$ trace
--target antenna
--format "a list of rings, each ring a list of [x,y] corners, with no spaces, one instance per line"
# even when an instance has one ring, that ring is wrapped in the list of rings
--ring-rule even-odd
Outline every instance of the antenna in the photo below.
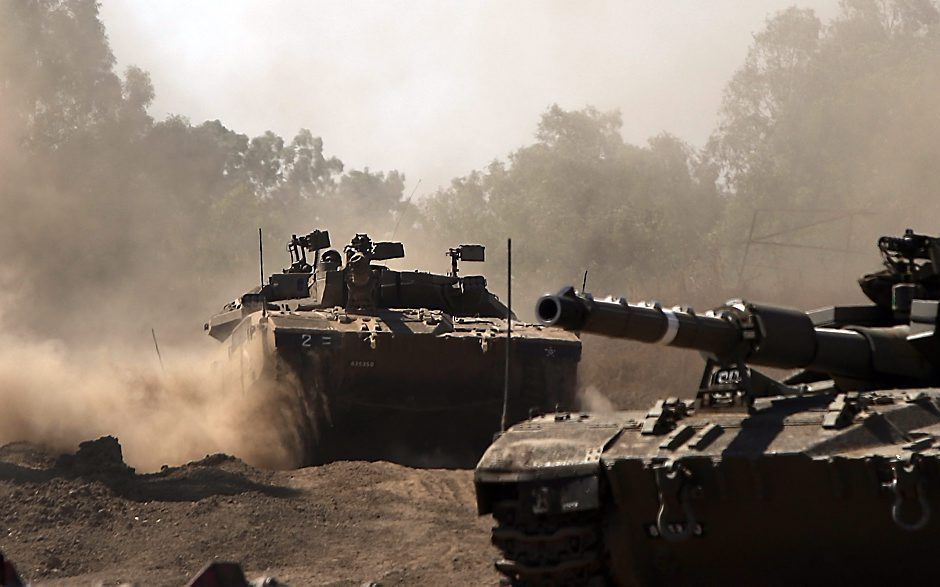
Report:
[[[585,270],[584,272],[582,286],[581,292],[583,293],[586,292],[586,284],[588,276],[588,270]]]
[[[401,211],[403,212],[400,214],[395,226],[392,234],[390,238],[394,239],[402,219],[405,215],[407,208]],[[419,179],[408,198],[405,201],[405,203],[410,203],[416,191],[422,180],[423,179]]]
[[[260,285],[259,294],[261,298],[262,306],[262,315],[266,317],[266,301],[262,293],[264,285],[264,275],[263,252],[263,239],[262,228],[258,227],[259,251],[260,279]]]
[[[259,254],[260,276],[260,285],[263,289],[264,283],[264,277],[263,244],[263,239],[262,230],[259,226],[258,232],[259,246]]]
[[[507,238],[507,316],[506,349],[503,402],[501,421],[501,431],[505,431],[507,427],[509,391],[510,387],[510,369],[512,326],[512,304],[511,291],[512,269],[511,238]]]
[[[159,363],[161,368],[161,372],[165,373],[165,369],[160,350],[157,342],[157,338],[155,334],[155,330],[151,327],[151,331],[154,344]]]

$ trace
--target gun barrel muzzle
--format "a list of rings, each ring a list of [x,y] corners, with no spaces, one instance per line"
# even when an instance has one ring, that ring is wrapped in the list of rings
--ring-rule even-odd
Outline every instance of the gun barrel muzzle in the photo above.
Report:
[[[536,304],[536,315],[539,322],[547,326],[556,326],[571,330],[579,330],[583,327],[588,311],[582,300],[561,295],[548,294],[540,297]]]

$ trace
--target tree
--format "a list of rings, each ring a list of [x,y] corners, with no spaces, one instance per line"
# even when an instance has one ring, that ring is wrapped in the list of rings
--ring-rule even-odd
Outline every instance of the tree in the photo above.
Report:
[[[934,4],[926,0],[853,0],[843,3],[843,12],[825,28],[810,10],[789,9],[773,17],[756,37],[744,65],[727,86],[720,122],[708,150],[738,204],[748,206],[865,208],[904,213],[915,205],[922,206],[939,178],[936,166],[929,164],[940,144],[940,120],[935,103],[940,84],[940,14]]]
[[[496,244],[508,236],[514,237],[520,266],[527,275],[538,275],[538,284],[529,279],[528,288],[540,290],[563,283],[577,283],[585,270],[591,270],[593,285],[622,290],[630,284],[633,292],[641,280],[648,285],[650,276],[674,283],[673,292],[695,277],[687,269],[707,254],[707,247],[689,245],[705,242],[719,210],[714,178],[701,166],[693,149],[672,135],[655,136],[644,148],[626,144],[620,134],[621,120],[618,112],[600,112],[591,107],[570,112],[553,105],[543,114],[533,144],[513,152],[507,161],[495,161],[485,169],[458,179],[424,203],[425,220],[433,234],[446,235],[454,242],[470,237]]]
[[[198,333],[203,319],[225,300],[257,282],[254,237],[260,225],[269,236],[270,265],[278,266],[282,242],[290,233],[309,230],[325,219],[352,218],[389,224],[399,206],[404,177],[395,172],[345,171],[340,159],[326,155],[323,141],[304,128],[289,142],[271,131],[251,138],[214,121],[197,124],[177,115],[155,122],[146,111],[156,95],[147,72],[132,66],[119,76],[95,0],[0,0],[0,207],[6,222],[0,241],[4,255],[0,276],[14,303],[28,303],[33,312],[21,316],[20,325],[67,338],[102,331],[100,314],[85,309],[107,307],[109,330],[138,336],[153,324],[160,323],[165,331]]]

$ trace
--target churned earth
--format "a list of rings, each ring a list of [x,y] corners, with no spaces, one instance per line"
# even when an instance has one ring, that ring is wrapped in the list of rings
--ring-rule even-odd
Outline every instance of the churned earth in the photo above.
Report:
[[[139,583],[146,585],[182,585],[211,560],[239,561],[250,579],[269,575],[291,585],[362,585],[495,584],[499,581],[492,565],[497,553],[489,543],[490,519],[476,516],[471,471],[411,469],[390,463],[343,462],[291,471],[263,471],[225,455],[212,455],[195,462],[149,474],[137,474],[123,463],[118,442],[110,437],[83,444],[77,454],[60,456],[31,444],[15,443],[0,447],[0,548],[26,581],[50,585]]]

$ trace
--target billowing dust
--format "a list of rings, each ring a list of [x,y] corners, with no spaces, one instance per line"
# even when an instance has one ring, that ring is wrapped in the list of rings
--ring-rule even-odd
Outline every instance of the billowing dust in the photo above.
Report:
[[[70,451],[81,441],[104,435],[119,436],[128,464],[145,471],[156,470],[165,464],[174,465],[217,453],[236,454],[251,465],[273,468],[286,468],[298,465],[299,441],[292,434],[294,427],[286,425],[291,416],[287,407],[292,388],[289,382],[271,383],[243,391],[238,374],[230,371],[232,363],[215,354],[197,353],[173,361],[162,371],[153,356],[135,356],[110,346],[75,350],[57,342],[25,339],[9,340],[0,343],[5,350],[0,357],[0,445],[14,441],[30,441]]]
[[[131,465],[147,470],[221,451],[267,467],[294,465],[299,441],[291,436],[290,385],[248,394],[208,351],[195,351],[203,320],[224,303],[258,283],[261,261],[269,274],[289,264],[283,245],[291,234],[329,227],[337,248],[356,232],[405,242],[409,257],[389,266],[447,271],[446,248],[467,241],[489,246],[485,266],[463,265],[461,274],[485,273],[494,292],[507,292],[506,238],[513,237],[513,305],[521,319],[530,319],[535,296],[569,283],[586,284],[587,291],[708,308],[734,297],[806,307],[861,301],[853,277],[878,267],[875,239],[910,226],[932,234],[936,229],[940,118],[935,115],[940,78],[940,5],[936,2],[846,2],[829,23],[807,9],[789,9],[770,17],[730,81],[710,140],[701,149],[664,133],[639,146],[625,142],[624,134],[640,112],[603,111],[581,103],[532,112],[532,142],[422,198],[406,192],[403,172],[350,169],[331,151],[340,138],[325,140],[306,129],[284,138],[270,131],[250,137],[218,120],[155,119],[151,106],[158,90],[145,70],[135,67],[119,70],[95,1],[0,2],[0,317],[0,443],[25,439],[71,450],[78,441],[106,434],[119,436]],[[692,353],[584,336],[582,408],[646,407],[657,397],[695,394],[702,359]],[[153,327],[170,356],[163,373],[149,344]],[[472,141],[481,132],[464,124],[452,143]],[[292,80],[269,80],[286,84],[276,93],[290,97]],[[264,255],[259,252],[258,229],[263,228]],[[275,105],[252,109],[267,117]],[[195,97],[199,85],[184,84]]]
[[[608,414],[613,412],[617,409],[613,402],[596,385],[584,385],[579,389],[576,398],[578,403],[577,408],[583,411],[593,412],[603,414]]]

